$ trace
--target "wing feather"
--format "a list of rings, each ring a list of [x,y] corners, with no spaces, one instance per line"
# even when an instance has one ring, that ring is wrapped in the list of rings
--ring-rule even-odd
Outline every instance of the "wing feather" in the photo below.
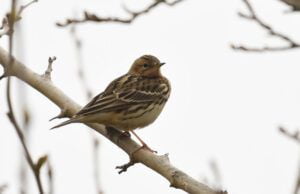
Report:
[[[77,116],[88,115],[97,113],[112,112],[117,112],[126,111],[130,109],[134,105],[148,104],[152,102],[156,103],[160,102],[162,98],[168,98],[168,96],[165,96],[166,91],[169,92],[168,84],[155,80],[147,79],[127,74],[115,80],[108,86],[104,92],[100,94],[95,97],[82,109],[75,115]]]

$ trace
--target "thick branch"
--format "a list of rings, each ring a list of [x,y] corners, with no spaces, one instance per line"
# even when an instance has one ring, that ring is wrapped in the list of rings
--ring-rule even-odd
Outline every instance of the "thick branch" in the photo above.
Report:
[[[129,14],[129,18],[109,17],[105,17],[97,16],[96,14],[90,13],[86,11],[84,13],[84,17],[80,19],[73,18],[69,19],[67,19],[63,22],[57,22],[56,25],[60,27],[65,27],[71,24],[76,24],[90,22],[99,22],[97,23],[103,22],[118,23],[129,24],[131,23],[140,16],[145,14],[149,12],[160,4],[165,4],[169,6],[173,6],[179,3],[184,0],[176,0],[172,2],[168,2],[165,0],[154,0],[154,2],[144,9],[136,12],[128,10],[129,9],[125,8],[123,9]]]
[[[256,22],[260,27],[267,31],[267,33],[271,36],[276,37],[282,40],[288,44],[284,46],[275,47],[271,46],[257,47],[250,47],[242,45],[237,45],[231,44],[231,48],[235,50],[248,51],[255,52],[274,51],[283,51],[298,48],[300,47],[300,43],[298,43],[290,38],[289,36],[284,34],[277,31],[268,24],[261,20],[257,15],[255,11],[252,6],[248,0],[243,0],[249,12],[249,14],[250,15],[239,12],[238,15],[242,18]]]
[[[169,181],[171,186],[177,188],[181,189],[189,193],[196,194],[211,194],[222,193],[216,191],[201,183],[192,178],[182,171],[173,166],[169,161],[167,156],[160,156],[152,153],[144,149],[140,149],[140,145],[128,137],[123,138],[119,138],[121,134],[116,131],[111,130],[107,130],[103,125],[99,124],[86,124],[107,138],[127,153],[133,157],[134,161],[141,163],[160,174],[164,177]],[[11,75],[17,77],[43,94],[54,103],[62,109],[66,110],[66,115],[70,117],[80,109],[80,106],[67,96],[59,89],[52,84],[52,82],[33,72],[19,61],[15,59],[10,70]],[[0,47],[0,64],[5,68],[9,64],[9,60],[10,56],[5,50]],[[135,151],[138,149],[140,151]]]

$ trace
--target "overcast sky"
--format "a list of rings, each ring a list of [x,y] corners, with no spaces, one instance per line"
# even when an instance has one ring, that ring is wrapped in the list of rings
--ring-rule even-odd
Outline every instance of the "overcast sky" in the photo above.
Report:
[[[300,77],[299,50],[259,54],[236,52],[229,48],[230,43],[242,43],[254,46],[281,45],[279,40],[271,38],[254,23],[243,20],[237,16],[237,11],[247,11],[242,0],[212,1],[187,0],[174,7],[161,5],[150,13],[139,18],[131,25],[91,23],[77,26],[78,34],[83,43],[83,58],[88,84],[95,95],[101,92],[111,80],[127,72],[134,59],[144,54],[152,54],[167,63],[163,68],[163,74],[168,77],[172,85],[171,97],[163,112],[154,124],[137,132],[148,144],[160,154],[168,153],[173,164],[199,180],[208,179],[210,183],[214,181],[210,165],[211,161],[216,161],[222,177],[222,188],[227,190],[232,194],[272,194],[292,193],[299,164],[299,150],[298,145],[278,132],[277,128],[280,124],[291,130],[296,130],[300,125]],[[172,194],[184,192],[169,187],[169,183],[163,178],[140,164],[130,168],[126,173],[119,175],[114,167],[128,161],[128,156],[107,140],[80,124],[74,124],[52,131],[48,130],[60,121],[47,121],[59,112],[58,108],[41,94],[26,86],[26,100],[33,118],[29,143],[30,150],[35,159],[44,154],[49,154],[54,169],[55,193],[62,194],[95,193],[93,175],[91,134],[95,134],[100,141],[100,174],[101,184],[105,194],[127,193],[134,194],[150,194],[157,193]],[[16,48],[19,57],[25,64],[36,72],[41,73],[46,69],[48,56],[56,56],[52,78],[55,85],[63,90],[77,102],[83,105],[87,103],[83,89],[77,76],[76,55],[69,28],[58,28],[54,24],[68,17],[81,16],[83,9],[105,16],[127,16],[122,10],[122,3],[133,9],[140,10],[152,1],[105,1],[41,0],[24,11],[21,36],[16,39]],[[8,183],[7,194],[18,193],[18,168],[21,159],[26,164],[25,160],[20,154],[20,145],[15,132],[5,115],[7,111],[5,96],[5,81],[0,81],[0,157],[0,184]],[[254,7],[259,15],[280,31],[287,33],[296,38],[300,31],[298,27],[299,14],[286,14],[287,7],[276,0],[252,0]],[[2,0],[0,8],[1,18],[8,10],[10,1]],[[38,193],[30,171],[30,194]],[[14,101],[20,99],[20,86],[14,82],[17,86],[14,91]],[[6,48],[7,38],[0,38],[0,45]],[[43,183],[47,189],[47,181],[43,177]]]

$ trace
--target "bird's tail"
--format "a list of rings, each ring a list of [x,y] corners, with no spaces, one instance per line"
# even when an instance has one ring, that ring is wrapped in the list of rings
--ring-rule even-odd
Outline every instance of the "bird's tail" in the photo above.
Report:
[[[79,121],[75,118],[72,118],[59,124],[51,128],[50,130],[64,126],[72,123],[78,122]]]

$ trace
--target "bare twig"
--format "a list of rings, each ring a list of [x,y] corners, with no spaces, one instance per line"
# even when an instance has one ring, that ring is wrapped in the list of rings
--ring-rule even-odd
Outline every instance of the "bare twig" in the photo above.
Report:
[[[117,133],[113,134],[109,134],[107,129],[103,125],[94,123],[92,124],[86,124],[104,136],[124,151],[129,155],[134,155],[134,160],[146,166],[154,171],[158,173],[169,181],[171,186],[175,188],[181,189],[189,193],[198,194],[207,194],[226,193],[224,192],[216,191],[205,185],[199,182],[182,171],[177,168],[173,166],[167,157],[154,154],[144,149],[139,149],[142,147],[130,138],[120,138],[120,134]],[[41,76],[37,74],[32,71],[27,67],[17,60],[15,59],[13,64],[12,75],[23,81],[34,88],[45,96],[54,103],[61,108],[66,108],[68,117],[70,117],[80,110],[82,108],[80,106],[67,96],[51,82],[47,81]],[[5,68],[9,64],[9,60],[10,56],[4,49],[0,47],[0,64]]]
[[[12,107],[10,87],[11,84],[9,83],[11,82],[10,78],[8,78],[7,83],[7,101],[8,103],[9,111],[7,115],[9,119],[13,125],[16,131],[21,142],[21,144],[24,150],[26,159],[30,166],[34,174],[36,181],[38,185],[39,190],[41,194],[43,193],[43,190],[41,185],[41,181],[39,175],[39,171],[36,170],[36,167],[32,159],[27,147],[25,143],[25,139],[23,135],[22,131],[15,118],[14,112]]]
[[[18,22],[21,18],[21,14],[24,10],[25,9],[33,3],[38,1],[36,0],[34,0],[25,5],[21,6],[18,12],[16,10],[16,0],[12,0],[12,4],[10,13],[6,14],[7,15],[3,18],[2,23],[0,29],[3,32],[0,32],[0,38],[4,35],[8,35],[10,36],[9,40],[9,44],[13,43],[12,42],[12,37],[11,39],[14,30],[14,26],[15,22]],[[9,70],[10,66],[6,66],[8,67],[4,68],[4,72],[3,75],[0,76],[0,80],[4,78],[5,77],[9,76]]]
[[[213,179],[214,188],[217,189],[222,189],[222,178],[221,171],[220,171],[218,163],[217,164],[216,160],[211,160],[209,164],[213,175],[214,181]]]
[[[96,188],[96,193],[98,194],[102,194],[104,193],[100,183],[99,166],[99,143],[100,143],[98,139],[93,135],[91,135],[91,136],[93,143],[93,164],[94,170],[93,168],[95,184]]]
[[[84,17],[80,19],[73,18],[71,19],[67,19],[63,22],[57,22],[56,25],[60,27],[64,27],[69,25],[72,24],[76,24],[88,22],[98,22],[98,23],[102,22],[118,23],[129,24],[131,23],[140,16],[145,14],[149,12],[159,5],[160,4],[165,4],[169,6],[173,6],[183,1],[184,0],[176,0],[172,2],[168,2],[167,0],[154,0],[152,4],[151,4],[143,10],[134,12],[135,11],[131,11],[124,7],[124,10],[129,14],[129,18],[109,17],[101,17],[87,11],[84,12]]]
[[[74,26],[73,24],[70,31],[71,32],[71,36],[74,42],[75,54],[75,55],[77,59],[78,76],[82,85],[83,90],[85,91],[86,99],[89,100],[92,98],[92,93],[89,87],[86,79],[86,75],[84,69],[84,65],[82,55],[82,42],[80,38],[78,37],[75,24]],[[94,171],[93,169],[94,174],[94,178],[96,189],[96,193],[98,194],[102,194],[104,193],[102,189],[101,188],[100,182],[99,167],[99,141],[93,132],[90,135],[91,137],[93,149],[93,163]]]
[[[28,149],[26,145],[24,136],[22,132],[21,128],[18,123],[17,123],[12,104],[11,97],[11,80],[9,76],[7,80],[7,84],[6,97],[9,111],[7,114],[8,117],[14,127],[15,130],[18,136],[24,151],[26,159],[34,175],[35,179],[37,183],[40,194],[44,194],[43,189],[41,182],[40,177],[39,171],[40,173],[40,168],[37,168],[32,159]],[[5,68],[5,70],[9,69],[13,69],[14,61],[15,63],[13,56],[12,58],[13,46],[13,34],[15,21],[16,17],[14,17],[14,16],[16,12],[16,0],[12,0],[11,9],[8,19],[9,28],[11,32],[9,35],[9,60],[7,65]]]
[[[48,187],[49,189],[48,194],[52,194],[54,193],[54,189],[53,174],[53,169],[49,159],[47,162],[47,167],[48,183]]]
[[[44,78],[48,80],[51,80],[51,73],[53,69],[52,70],[52,66],[53,62],[57,59],[56,58],[54,55],[53,57],[49,57],[48,60],[48,65],[47,69],[43,75]]]
[[[232,43],[231,48],[235,50],[248,51],[255,52],[274,51],[282,51],[294,49],[300,47],[300,43],[298,43],[290,38],[289,36],[279,32],[275,30],[269,25],[262,21],[257,15],[252,6],[248,0],[243,0],[246,6],[250,13],[248,14],[250,15],[239,12],[238,15],[242,18],[254,21],[255,22],[260,26],[267,31],[270,36],[276,37],[282,40],[288,44],[285,46],[274,46],[254,47],[250,47],[242,45],[237,45],[233,44]]]
[[[71,36],[74,42],[75,54],[76,60],[77,62],[78,76],[82,85],[83,90],[85,91],[86,99],[89,100],[92,98],[92,94],[91,90],[88,85],[86,77],[84,70],[84,65],[82,55],[82,42],[78,36],[77,33],[76,28],[77,27],[73,25],[70,31],[71,32]]]
[[[299,131],[295,131],[294,133],[290,132],[283,127],[279,126],[281,127],[278,128],[281,133],[290,138],[294,140],[298,143],[300,143],[300,135]]]
[[[289,138],[295,141],[300,144],[300,132],[298,130],[294,132],[295,133],[290,132],[283,127],[279,126],[281,127],[278,128],[280,132]],[[294,191],[294,194],[299,194],[300,190],[300,165],[298,168],[297,178],[296,179]]]
[[[6,16],[2,19],[2,23],[0,29],[0,38],[4,35],[10,35],[8,34],[12,33],[13,29],[10,29],[9,21],[10,19],[14,20],[14,23],[20,20],[21,19],[21,15],[24,10],[32,4],[38,1],[39,0],[32,0],[32,1],[24,5],[20,6],[20,7],[17,14],[15,9],[13,13],[6,14]]]
[[[3,35],[7,35],[9,32],[9,26],[7,17],[3,18],[1,27],[0,28],[1,32],[0,30],[0,39]]]
[[[7,99],[9,110],[8,114],[7,114],[9,119],[13,125],[16,131],[22,146],[24,150],[26,159],[34,175],[35,179],[37,183],[40,194],[44,194],[40,178],[39,170],[37,170],[36,166],[33,161],[30,154],[25,142],[25,139],[21,129],[17,122],[15,118],[14,112],[12,107],[10,87],[11,89],[10,82],[11,82],[10,78],[10,76],[7,81]]]
[[[27,105],[28,103],[26,100],[26,93],[24,93],[24,88],[21,88],[20,92],[23,92],[22,95],[19,95],[20,99],[18,100],[21,101],[22,121],[22,125],[21,125],[24,131],[23,132],[24,137],[28,137],[29,132],[30,128],[30,123],[31,119],[30,112]],[[23,162],[23,154],[19,157],[22,157],[20,160],[19,165],[19,174],[20,188],[20,192],[21,194],[25,194],[28,192],[26,192],[28,187],[27,170],[27,164]],[[24,86],[23,84],[21,87]],[[28,138],[25,139],[28,140]],[[21,149],[23,149],[22,147]]]
[[[24,10],[28,7],[34,3],[38,2],[38,0],[33,0],[24,5],[21,5],[17,15],[18,15],[19,18],[21,18],[21,15]]]
[[[300,166],[298,166],[298,170],[297,174],[298,172],[295,185],[294,190],[294,194],[299,194],[300,190]]]

